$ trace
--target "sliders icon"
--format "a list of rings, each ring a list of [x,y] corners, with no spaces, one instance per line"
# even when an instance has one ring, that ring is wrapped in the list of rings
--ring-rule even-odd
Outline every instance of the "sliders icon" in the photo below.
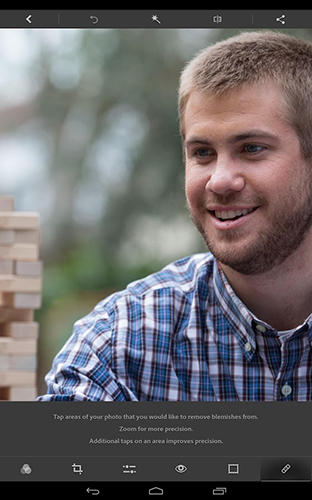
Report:
[[[121,466],[123,467],[123,471],[121,472],[128,474],[126,473],[131,474],[137,473],[136,472],[136,465],[127,465],[129,464]]]

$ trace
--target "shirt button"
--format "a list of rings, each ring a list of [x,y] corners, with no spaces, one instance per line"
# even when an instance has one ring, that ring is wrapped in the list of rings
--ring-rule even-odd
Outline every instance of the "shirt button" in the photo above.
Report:
[[[262,325],[261,324],[257,324],[256,327],[257,330],[263,333],[267,332],[266,331],[266,328]]]
[[[282,394],[285,396],[287,396],[291,394],[292,390],[291,386],[287,384],[285,384],[281,389]]]
[[[251,344],[248,342],[247,342],[244,347],[245,347],[245,351],[248,352],[250,352],[252,348]]]

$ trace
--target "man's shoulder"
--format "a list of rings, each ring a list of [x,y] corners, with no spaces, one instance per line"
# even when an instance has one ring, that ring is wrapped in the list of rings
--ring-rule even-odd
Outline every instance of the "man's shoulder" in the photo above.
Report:
[[[167,265],[160,270],[145,277],[137,280],[131,283],[127,286],[126,291],[138,297],[146,296],[146,294],[155,292],[156,290],[173,289],[178,289],[185,293],[192,289],[201,274],[203,268],[207,277],[207,266],[211,265],[212,270],[213,257],[211,253],[198,253],[185,257],[181,258]]]
[[[97,304],[96,309],[102,311],[104,307],[108,311],[112,309],[116,306],[116,302],[123,301],[127,298],[129,300],[142,299],[147,298],[147,295],[153,295],[169,289],[173,292],[175,291],[185,295],[191,292],[195,289],[199,279],[204,275],[206,281],[210,279],[209,278],[212,274],[214,258],[209,251],[204,253],[197,253],[175,260],[158,271],[128,284],[125,290],[117,291],[107,297]]]
[[[82,326],[84,330],[87,325],[96,325],[103,327],[103,322],[108,326],[110,321],[114,321],[116,314],[119,319],[125,314],[127,318],[131,311],[134,315],[141,314],[141,308],[150,308],[151,304],[161,304],[161,307],[166,307],[174,303],[187,303],[189,298],[198,287],[203,280],[207,285],[212,275],[214,259],[212,253],[198,253],[185,257],[181,258],[167,265],[160,270],[145,277],[132,282],[124,289],[113,293],[100,301],[90,313],[76,322],[77,327]]]

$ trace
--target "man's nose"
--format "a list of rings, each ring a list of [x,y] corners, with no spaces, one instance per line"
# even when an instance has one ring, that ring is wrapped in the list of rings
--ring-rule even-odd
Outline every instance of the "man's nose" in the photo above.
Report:
[[[229,159],[222,158],[215,163],[214,168],[206,184],[206,189],[214,192],[218,194],[224,194],[231,191],[241,191],[245,185],[245,181],[244,177],[242,173],[233,162]]]

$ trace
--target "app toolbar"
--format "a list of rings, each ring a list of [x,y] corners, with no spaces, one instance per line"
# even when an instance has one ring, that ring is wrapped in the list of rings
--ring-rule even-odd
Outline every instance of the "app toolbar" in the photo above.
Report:
[[[152,28],[157,29],[180,28],[270,28],[312,28],[312,10],[291,10],[287,11],[273,10],[235,10],[227,9],[218,11],[197,9],[191,10],[135,10],[104,10],[96,9],[91,11],[85,10],[32,10],[28,11],[15,9],[16,10],[0,10],[0,28],[85,28],[90,29],[121,28]]]
[[[262,457],[227,457],[187,457],[179,461],[173,457],[155,457],[148,459],[144,457],[128,457],[127,461],[119,457],[97,457],[0,457],[0,482],[15,481],[21,482],[40,481],[117,481],[125,482],[148,481],[222,481],[232,482],[249,481],[281,481],[298,481],[311,482],[312,457]]]

